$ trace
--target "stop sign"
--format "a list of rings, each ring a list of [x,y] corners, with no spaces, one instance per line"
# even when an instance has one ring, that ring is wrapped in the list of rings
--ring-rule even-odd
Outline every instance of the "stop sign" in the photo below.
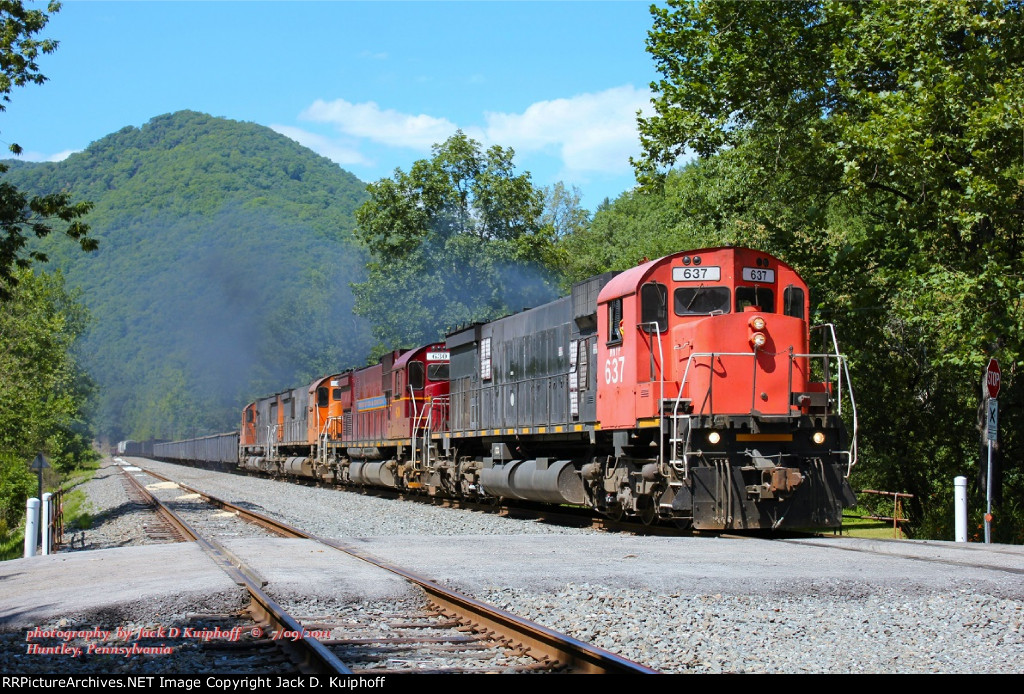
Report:
[[[992,358],[988,364],[986,371],[986,384],[988,391],[989,397],[993,399],[997,398],[1000,389],[1001,381],[1001,373],[1000,368],[996,359]]]

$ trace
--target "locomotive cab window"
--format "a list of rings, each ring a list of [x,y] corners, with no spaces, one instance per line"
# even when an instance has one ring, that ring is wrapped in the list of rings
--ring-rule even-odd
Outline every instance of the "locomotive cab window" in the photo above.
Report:
[[[668,325],[668,295],[666,286],[656,282],[650,282],[641,287],[641,320],[643,329],[649,333],[666,333]]]
[[[759,286],[753,287],[736,287],[736,312],[743,312],[747,307],[754,306],[762,312],[775,313],[774,294],[770,288]]]
[[[414,390],[421,390],[424,386],[424,371],[422,362],[409,362],[408,367],[408,378],[409,386]]]
[[[804,318],[804,292],[801,288],[790,285],[784,290],[783,301],[783,309],[784,315],[795,317],[802,319]]]
[[[340,401],[342,394],[342,388],[334,388],[332,391],[332,399],[335,401]]]
[[[622,298],[611,300],[608,305],[608,344],[619,343],[622,341]]]
[[[253,411],[251,410],[246,410],[246,421],[250,423],[253,422],[254,417],[253,416]]]
[[[317,396],[317,407],[321,407],[320,408],[328,406],[329,401],[328,399],[329,393],[329,389],[326,387],[319,387],[316,392]]]
[[[677,316],[725,314],[730,312],[730,291],[728,287],[707,287],[702,285],[697,287],[681,287],[676,289],[674,293],[674,311]]]
[[[432,382],[441,382],[449,380],[449,363],[436,363],[428,365],[427,374],[428,379]]]

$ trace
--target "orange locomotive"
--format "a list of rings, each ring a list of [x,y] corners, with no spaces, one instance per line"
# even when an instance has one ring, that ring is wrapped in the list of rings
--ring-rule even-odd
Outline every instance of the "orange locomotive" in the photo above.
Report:
[[[374,365],[318,379],[307,387],[285,391],[253,402],[244,409],[238,447],[238,465],[247,469],[341,482],[389,486],[422,487],[421,474],[414,474],[417,445],[422,453],[431,442],[421,440],[425,432],[442,430],[445,424],[442,403],[447,394],[448,356],[443,342],[412,350],[391,352]],[[399,471],[398,461],[406,462]]]
[[[792,268],[766,253],[730,246],[677,253],[619,273],[607,273],[576,285],[570,295],[545,305],[450,333],[446,341],[387,355],[378,364],[321,378],[308,386],[260,399],[244,409],[237,464],[243,467],[345,483],[388,487],[439,495],[514,499],[589,506],[608,516],[634,516],[646,523],[662,520],[702,529],[837,527],[842,509],[855,503],[847,478],[856,460],[856,419],[845,358],[839,353],[832,325],[811,330],[808,287]],[[854,436],[847,437],[844,416],[854,424]]]
[[[812,355],[808,287],[790,266],[766,254],[743,248],[718,248],[678,253],[620,273],[604,287],[598,300],[599,334],[596,365],[602,372],[596,413],[602,432],[613,436],[613,459],[588,469],[590,478],[601,480],[608,497],[594,504],[611,511],[672,518],[701,528],[832,527],[840,525],[842,508],[856,503],[846,478],[856,461],[855,437],[848,441],[841,416],[843,401],[848,401],[851,419],[857,426],[845,360],[838,351],[831,325],[816,329],[828,349]]]

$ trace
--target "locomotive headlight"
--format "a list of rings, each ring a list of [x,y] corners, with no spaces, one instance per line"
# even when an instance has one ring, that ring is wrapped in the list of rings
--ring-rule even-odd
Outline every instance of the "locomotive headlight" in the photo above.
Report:
[[[763,317],[758,315],[753,317],[749,322],[749,326],[755,331],[761,331],[765,329],[766,323]]]
[[[812,439],[815,444],[820,445],[824,443],[826,438],[824,432],[818,431],[813,434]]]
[[[721,435],[715,431],[711,431],[707,436],[708,442],[712,445],[717,445],[721,439]]]
[[[766,337],[764,333],[758,332],[754,332],[750,337],[750,343],[753,347],[758,348],[762,347],[766,342]]]

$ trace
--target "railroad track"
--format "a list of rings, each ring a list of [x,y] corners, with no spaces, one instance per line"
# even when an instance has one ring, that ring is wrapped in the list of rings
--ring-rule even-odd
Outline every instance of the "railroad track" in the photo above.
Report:
[[[145,509],[153,512],[153,516],[147,516],[142,524],[143,530],[147,537],[156,542],[184,542],[192,539],[156,501],[148,491],[143,488],[128,474],[121,474],[120,479],[131,504],[127,512],[132,512]]]
[[[290,654],[303,672],[373,674],[519,672],[626,673],[654,673],[654,670],[453,591],[402,568],[376,558],[352,545],[316,536],[282,522],[203,493],[143,467],[142,472],[177,488],[169,490],[176,495],[175,502],[194,506],[197,499],[221,509],[223,519],[244,520],[280,537],[308,539],[342,552],[397,575],[421,588],[426,600],[397,614],[307,616],[301,620],[290,616],[262,590],[260,575],[214,540],[201,538],[196,530],[190,530],[207,552],[254,595],[258,618],[272,623],[271,630],[280,633],[304,635],[289,642],[296,650]],[[159,502],[185,526],[186,522],[165,503]],[[306,635],[329,633],[324,639]]]
[[[174,482],[155,473],[132,466],[122,468],[122,472],[139,493],[148,496],[164,516],[176,526],[178,532],[197,543],[241,586],[245,587],[250,597],[248,611],[256,624],[246,632],[251,636],[255,634],[260,636],[287,633],[301,635],[304,631],[302,625],[284,610],[263,588],[263,582],[257,574],[240,561],[219,542],[203,533],[191,524],[165,501],[159,498],[133,475],[137,469],[170,485]],[[272,639],[275,647],[283,651],[294,664],[296,671],[306,674],[317,673],[347,674],[351,672],[327,649],[314,638]],[[244,641],[233,641],[243,648],[263,646]],[[187,502],[201,497],[193,492]]]

